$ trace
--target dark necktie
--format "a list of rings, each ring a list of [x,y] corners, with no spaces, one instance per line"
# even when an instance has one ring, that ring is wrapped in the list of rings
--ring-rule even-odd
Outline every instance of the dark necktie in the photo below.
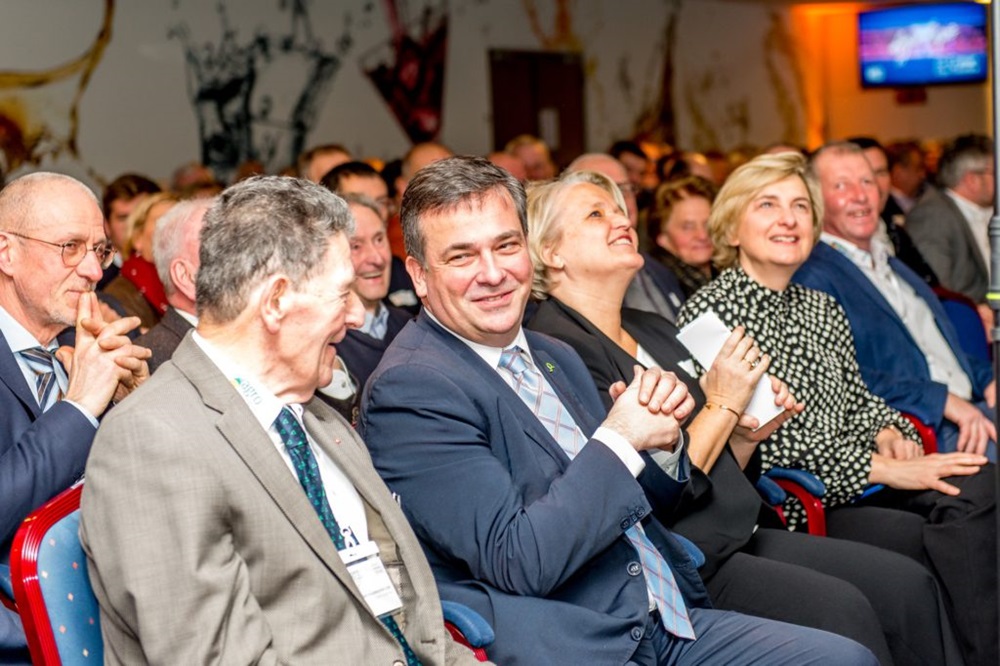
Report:
[[[577,455],[586,441],[575,422],[537,369],[526,361],[524,352],[517,345],[503,350],[499,366],[512,374],[517,394],[532,410],[571,460]],[[694,639],[695,635],[683,598],[669,565],[644,532],[635,524],[624,532],[638,553],[648,589],[655,601],[664,627],[670,633],[681,638]]]
[[[19,353],[35,374],[36,396],[41,410],[45,411],[61,398],[61,392],[58,388],[54,370],[54,354],[41,346],[22,350]]]
[[[329,505],[316,460],[309,446],[306,434],[291,410],[284,406],[273,424],[286,448],[294,465],[300,484],[338,551],[344,549],[346,545],[344,537]],[[394,618],[390,615],[379,618],[399,643],[406,657],[407,666],[420,666],[420,662],[410,646]]]

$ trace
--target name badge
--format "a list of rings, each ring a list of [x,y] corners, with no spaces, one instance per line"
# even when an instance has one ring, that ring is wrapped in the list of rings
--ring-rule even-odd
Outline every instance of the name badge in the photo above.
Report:
[[[351,576],[372,612],[379,617],[393,613],[402,607],[402,603],[379,556],[378,544],[373,541],[368,541],[359,545],[346,548],[339,553]]]

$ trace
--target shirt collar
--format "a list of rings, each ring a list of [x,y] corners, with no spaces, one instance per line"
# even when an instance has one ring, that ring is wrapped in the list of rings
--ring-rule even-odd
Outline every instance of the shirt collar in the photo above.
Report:
[[[877,237],[873,237],[871,241],[871,251],[866,251],[855,244],[843,238],[835,236],[826,232],[822,232],[820,240],[845,255],[853,263],[871,268],[884,266],[888,264],[889,251]]]
[[[56,340],[52,340],[48,346],[43,345],[19,322],[2,307],[0,307],[0,328],[12,352],[17,353],[26,349],[42,347],[53,350],[59,346]]]
[[[945,192],[958,206],[965,216],[974,219],[991,218],[993,210],[992,207],[983,207],[957,193],[954,190],[948,189]]]
[[[198,321],[198,317],[195,315],[184,311],[177,308],[173,308],[178,315],[192,325],[193,327],[197,327]]]
[[[519,325],[514,341],[505,347],[493,347],[469,340],[452,331],[433,315],[428,308],[424,307],[422,312],[446,331],[465,344],[492,368],[499,368],[501,357],[504,349],[514,346],[518,346],[531,358],[530,349],[523,328]]]
[[[376,322],[385,323],[388,317],[388,311],[385,305],[380,301],[374,314],[366,310],[363,324],[356,330],[367,335],[371,335],[372,329]]]
[[[204,352],[209,359],[223,374],[247,404],[256,419],[265,430],[270,429],[281,410],[285,405],[261,382],[227,354],[209,342],[195,330],[192,335],[192,339]],[[289,406],[301,421],[302,405],[293,404]]]

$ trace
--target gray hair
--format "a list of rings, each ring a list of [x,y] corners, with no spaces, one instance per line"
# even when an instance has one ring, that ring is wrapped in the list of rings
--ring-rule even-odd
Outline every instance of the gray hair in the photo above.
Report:
[[[581,171],[567,171],[557,180],[532,184],[528,191],[528,211],[529,221],[528,246],[533,266],[532,295],[537,301],[547,299],[553,285],[551,271],[542,259],[542,255],[545,248],[557,245],[561,242],[565,227],[563,197],[576,186],[582,184],[595,185],[609,194],[615,202],[622,214],[627,216],[627,206],[619,188],[611,178],[599,172],[585,170]]]
[[[323,187],[303,179],[275,176],[257,176],[237,183],[223,191],[217,203],[208,211],[200,237],[200,266],[196,280],[196,298],[199,317],[208,316],[217,323],[232,322],[245,308],[251,291],[264,280],[278,273],[286,274],[295,286],[311,278],[321,266],[331,241],[337,234],[352,235],[354,231],[353,219],[344,200]]]
[[[970,134],[957,137],[947,146],[941,156],[939,163],[938,179],[945,188],[952,189],[956,187],[967,172],[987,169],[992,165],[994,152],[993,143],[989,138],[983,135]]]
[[[176,204],[161,217],[156,226],[153,241],[153,255],[158,275],[167,295],[175,293],[176,289],[170,274],[170,267],[174,260],[183,254],[184,246],[196,223],[201,221],[206,210],[217,203],[218,197],[182,201]]]
[[[0,230],[19,232],[34,227],[38,222],[35,218],[37,214],[35,204],[46,195],[42,192],[47,186],[60,185],[74,187],[88,195],[100,208],[100,202],[92,190],[76,179],[66,175],[52,172],[35,172],[18,177],[10,182],[0,190]]]
[[[384,227],[387,225],[383,218],[382,213],[377,203],[369,196],[358,193],[338,193],[349,206],[357,206],[369,209],[382,221]]]
[[[421,169],[409,184],[403,196],[400,216],[406,252],[426,268],[425,253],[426,241],[420,223],[421,216],[454,210],[461,206],[480,202],[495,192],[506,192],[515,206],[523,232],[527,235],[526,195],[522,184],[508,172],[482,157],[464,156],[455,156],[438,161]]]

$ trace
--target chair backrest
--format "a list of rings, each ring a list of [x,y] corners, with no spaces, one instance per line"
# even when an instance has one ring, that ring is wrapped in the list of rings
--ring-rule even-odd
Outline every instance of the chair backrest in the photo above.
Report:
[[[98,604],[88,578],[86,558],[78,537],[80,496],[83,484],[78,484],[58,496],[31,514],[22,525],[14,539],[10,563],[14,595],[26,634],[30,653],[35,666],[98,664],[103,663],[103,646],[100,629]]]
[[[986,361],[990,361],[990,350],[986,331],[975,304],[972,300],[962,294],[945,289],[937,286],[934,291],[941,303],[949,319],[958,333],[960,345],[966,354]]]

